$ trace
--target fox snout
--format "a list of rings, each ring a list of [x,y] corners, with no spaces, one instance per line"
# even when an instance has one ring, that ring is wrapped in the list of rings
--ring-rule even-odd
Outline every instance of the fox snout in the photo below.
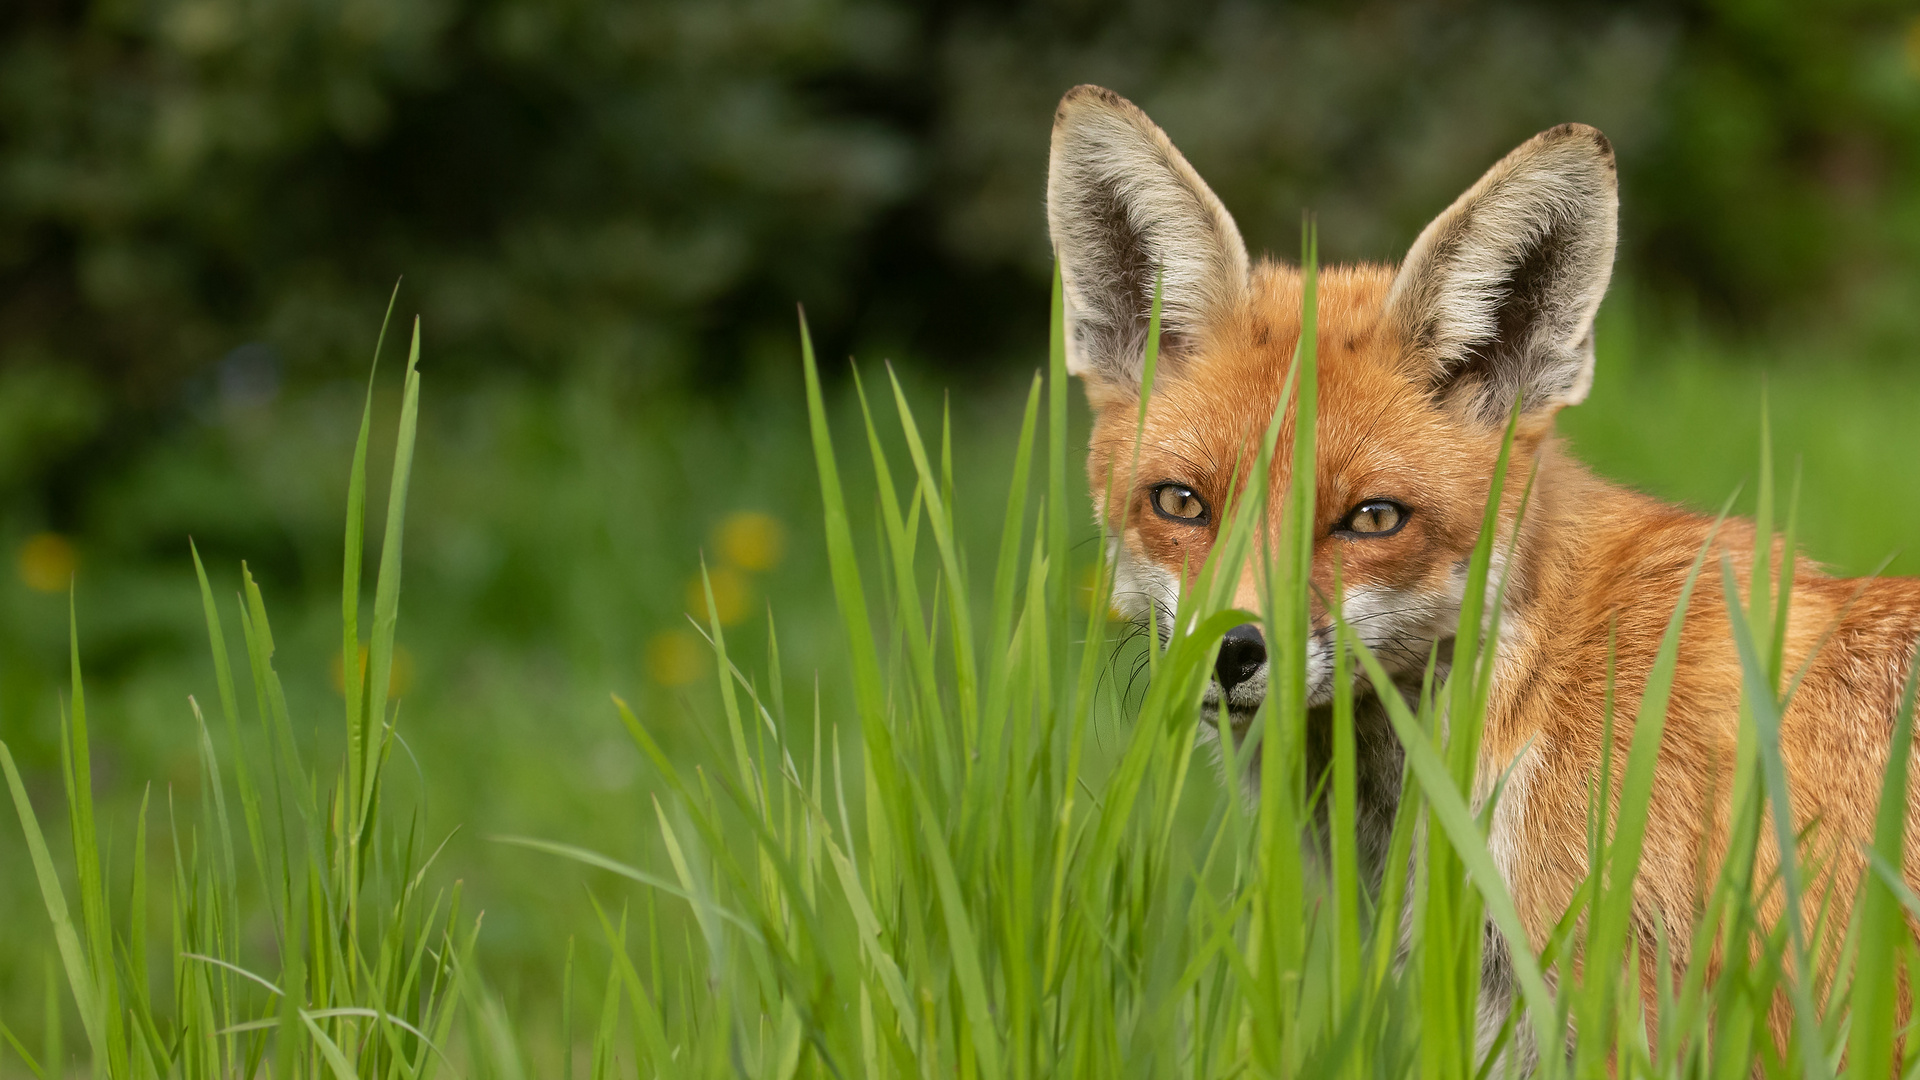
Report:
[[[1263,632],[1258,623],[1246,623],[1229,630],[1223,637],[1204,699],[1205,710],[1210,718],[1217,717],[1224,702],[1230,723],[1236,733],[1244,732],[1266,695],[1268,688],[1269,655]],[[1307,649],[1307,702],[1309,706],[1325,706],[1332,698],[1332,664],[1333,630],[1331,620],[1316,620],[1309,635]]]
[[[1229,727],[1237,736],[1246,730],[1265,696],[1267,687],[1268,655],[1264,635],[1257,623],[1245,623],[1231,629],[1224,636],[1216,659],[1213,679],[1209,682],[1203,700],[1203,713],[1219,727]]]
[[[1257,624],[1246,623],[1232,629],[1224,636],[1215,666],[1216,676],[1223,692],[1231,695],[1235,689],[1259,679],[1263,684],[1266,664],[1266,651],[1264,638]]]

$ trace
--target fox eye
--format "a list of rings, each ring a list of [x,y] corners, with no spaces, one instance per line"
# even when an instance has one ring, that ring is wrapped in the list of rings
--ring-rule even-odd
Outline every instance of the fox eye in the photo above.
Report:
[[[1375,499],[1363,502],[1350,511],[1346,518],[1336,526],[1335,531],[1370,538],[1377,538],[1392,535],[1403,527],[1410,513],[1403,505],[1391,500]]]
[[[1205,503],[1191,488],[1175,483],[1164,483],[1154,487],[1150,493],[1150,503],[1159,516],[1185,524],[1198,525],[1208,523],[1208,509]]]

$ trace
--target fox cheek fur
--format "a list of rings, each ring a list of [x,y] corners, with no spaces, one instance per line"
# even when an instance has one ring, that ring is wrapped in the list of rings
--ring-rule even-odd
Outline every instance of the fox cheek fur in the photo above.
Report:
[[[1609,282],[1617,231],[1614,151],[1597,129],[1569,123],[1534,136],[1501,160],[1421,232],[1401,264],[1327,268],[1320,277],[1314,587],[1331,597],[1337,566],[1346,618],[1397,676],[1415,682],[1431,655],[1444,664],[1507,419],[1519,410],[1510,471],[1498,515],[1502,619],[1473,800],[1484,802],[1496,777],[1509,777],[1490,823],[1489,846],[1537,949],[1584,880],[1588,794],[1603,762],[1604,684],[1611,664],[1620,701],[1639,695],[1686,575],[1715,522],[1603,482],[1571,458],[1552,431],[1556,411],[1584,399],[1594,375],[1593,320]],[[1281,393],[1300,328],[1300,279],[1295,267],[1250,259],[1233,218],[1159,128],[1127,100],[1086,85],[1066,94],[1054,118],[1047,199],[1050,231],[1063,282],[1069,370],[1083,380],[1095,418],[1087,467],[1118,570],[1116,602],[1166,636],[1176,601],[1212,545],[1218,509],[1277,411],[1284,411],[1279,447],[1291,445],[1291,410]],[[1788,670],[1806,670],[1780,728],[1797,830],[1812,834],[1810,893],[1845,900],[1860,881],[1893,716],[1920,629],[1920,580],[1840,581],[1797,559],[1784,647]],[[1634,909],[1641,956],[1654,956],[1663,930],[1672,970],[1639,973],[1644,994],[1689,965],[1687,932],[1701,908],[1698,867],[1716,868],[1725,855],[1741,674],[1717,574],[1703,575],[1688,607]],[[1360,702],[1362,850],[1375,853],[1399,790],[1401,758],[1373,700]],[[1244,723],[1265,693],[1264,652],[1250,626],[1228,636],[1209,698]],[[1156,280],[1162,289],[1161,359],[1135,459],[1144,353]],[[1732,520],[1719,530],[1710,564],[1726,555],[1742,590],[1753,571],[1754,527]],[[1316,613],[1310,677],[1319,702],[1331,691],[1324,612]],[[1323,769],[1327,709],[1312,710],[1307,768]],[[1504,957],[1489,950],[1488,997],[1502,997]],[[1257,588],[1249,572],[1235,604],[1257,611]],[[1272,494],[1287,490],[1289,462],[1275,461]],[[1778,896],[1760,900],[1765,919],[1779,918]],[[1763,880],[1778,855],[1764,851],[1755,873]],[[1911,799],[1908,836],[1920,837]],[[1920,888],[1912,857],[1905,878]]]

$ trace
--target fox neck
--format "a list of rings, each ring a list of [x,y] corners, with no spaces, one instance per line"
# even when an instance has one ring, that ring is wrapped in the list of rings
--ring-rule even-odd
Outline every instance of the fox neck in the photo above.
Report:
[[[1477,810],[1501,781],[1510,786],[1525,783],[1538,732],[1521,717],[1530,686],[1543,673],[1556,669],[1556,655],[1571,628],[1563,624],[1568,613],[1619,611],[1641,601],[1642,581],[1605,572],[1603,552],[1620,547],[1652,506],[1672,515],[1692,516],[1601,479],[1567,453],[1558,437],[1548,436],[1536,452],[1532,493],[1516,538],[1512,540],[1506,588],[1499,597],[1500,615],[1490,687],[1472,799]]]

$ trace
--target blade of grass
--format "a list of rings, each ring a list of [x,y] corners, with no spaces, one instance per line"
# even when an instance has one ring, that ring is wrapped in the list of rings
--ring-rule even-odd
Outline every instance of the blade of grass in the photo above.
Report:
[[[376,341],[350,473],[343,555],[342,594],[342,683],[348,735],[348,790],[358,792],[364,787],[364,774],[369,766],[371,735],[363,709],[363,677],[359,647],[359,609],[365,530],[367,456],[371,429],[374,381],[397,299],[399,284],[397,280]]]
[[[1802,915],[1801,885],[1789,791],[1780,746],[1780,717],[1774,693],[1778,684],[1763,662],[1748,621],[1738,607],[1739,590],[1730,557],[1723,553],[1721,565],[1723,587],[1742,668],[1743,699],[1753,719],[1755,741],[1766,800],[1771,803],[1778,862],[1778,875],[1784,901],[1783,918],[1792,950],[1793,973],[1786,979],[1786,989],[1794,1004],[1794,1024],[1805,1078],[1821,1077],[1826,1071],[1817,1028],[1818,1019],[1809,984],[1813,978]],[[1750,583],[1756,595],[1762,588],[1757,565]]]
[[[1519,915],[1467,804],[1452,780],[1447,764],[1401,696],[1391,676],[1340,616],[1336,615],[1339,631],[1366,668],[1406,754],[1408,770],[1419,783],[1432,819],[1443,829],[1479,893],[1494,924],[1505,939],[1515,980],[1522,992],[1542,1060],[1555,1057],[1560,1040],[1552,993],[1548,990]]]
[[[391,695],[406,507],[417,432],[420,385],[418,366],[420,351],[420,322],[416,317],[409,347],[400,423],[391,478],[380,565],[376,577],[374,609],[368,661],[367,751],[370,756],[379,753],[374,744],[387,742],[386,708]],[[356,810],[352,822],[354,843],[363,843],[375,796],[377,771],[369,766],[362,771],[362,785],[355,794]]]
[[[0,742],[0,760],[27,843],[29,854],[53,930],[57,948],[67,976],[68,985],[96,1060],[105,1061],[105,1033],[100,1030],[102,1020],[95,1001],[90,964],[82,945],[43,834],[9,750],[4,742]],[[58,1067],[50,1060],[49,1067]]]
[[[1623,955],[1633,912],[1634,893],[1652,799],[1658,753],[1665,728],[1667,708],[1678,667],[1680,640],[1694,587],[1732,502],[1730,498],[1703,542],[1687,574],[1650,667],[1635,720],[1618,801],[1619,810],[1608,849],[1608,861],[1595,917],[1589,931],[1588,956],[1615,957]],[[1610,1010],[1610,984],[1619,972],[1613,963],[1588,967],[1586,976],[1600,983],[1592,999],[1600,1010]],[[1579,1044],[1582,1067],[1596,1066],[1606,1041],[1604,1037]],[[1589,1025],[1602,1021],[1601,1015],[1589,1015]],[[1613,782],[1610,774],[1602,779],[1609,787]]]
[[[1864,874],[1856,921],[1865,946],[1859,951],[1854,970],[1851,993],[1851,1023],[1846,1044],[1852,1074],[1864,1077],[1887,1075],[1894,1065],[1896,1011],[1900,994],[1899,952],[1876,944],[1902,940],[1907,929],[1898,898],[1880,875]],[[1911,665],[1896,714],[1876,820],[1872,850],[1885,866],[1899,865],[1904,861],[1909,768],[1916,690],[1920,682],[1920,662]]]

